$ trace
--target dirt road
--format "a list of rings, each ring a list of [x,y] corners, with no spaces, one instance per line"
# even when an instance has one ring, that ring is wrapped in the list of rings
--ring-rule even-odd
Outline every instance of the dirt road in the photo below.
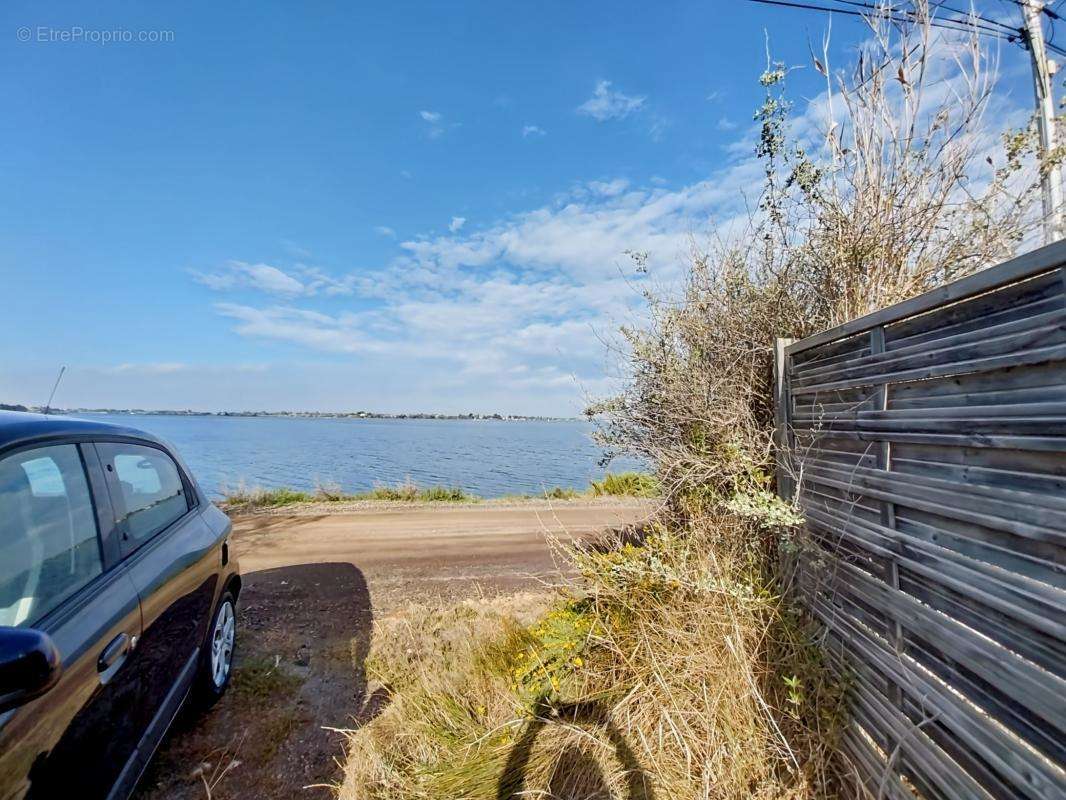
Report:
[[[647,506],[638,502],[603,504],[566,502],[552,505],[541,503],[501,507],[483,506],[447,507],[334,514],[286,515],[246,517],[235,522],[234,545],[245,574],[309,563],[350,564],[359,568],[370,583],[375,595],[401,589],[406,600],[416,595],[454,594],[457,586],[464,591],[474,581],[489,589],[505,589],[528,583],[535,578],[550,579],[557,569],[547,542],[550,537],[565,541],[638,520]]]
[[[436,603],[464,597],[513,591],[563,579],[564,564],[556,564],[548,539],[566,541],[641,520],[649,512],[647,503],[566,501],[405,509],[367,509],[340,514],[306,507],[297,513],[249,516],[235,519],[233,542],[245,579],[238,610],[240,637],[231,691],[207,714],[189,713],[179,720],[154,761],[137,795],[143,800],[210,798],[217,800],[243,800],[304,796],[315,799],[329,797],[328,790],[303,788],[330,783],[338,775],[336,760],[343,757],[341,737],[326,728],[356,728],[371,718],[388,700],[383,691],[368,693],[363,667],[372,637],[373,619],[411,602]]]

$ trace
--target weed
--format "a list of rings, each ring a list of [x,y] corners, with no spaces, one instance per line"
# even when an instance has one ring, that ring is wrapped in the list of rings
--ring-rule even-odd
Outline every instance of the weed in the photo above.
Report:
[[[238,511],[247,511],[266,508],[276,508],[299,503],[309,502],[316,498],[309,493],[284,487],[271,489],[257,488],[249,489],[242,486],[236,489],[227,491],[221,504],[228,509]]]
[[[660,493],[659,483],[654,476],[636,472],[624,472],[622,473],[607,473],[601,481],[592,481],[591,490],[595,496],[627,496],[643,498],[657,497]]]
[[[296,690],[302,683],[300,678],[286,671],[276,659],[262,657],[249,660],[234,669],[232,680],[232,690],[240,696],[259,700],[269,700],[287,696]]]

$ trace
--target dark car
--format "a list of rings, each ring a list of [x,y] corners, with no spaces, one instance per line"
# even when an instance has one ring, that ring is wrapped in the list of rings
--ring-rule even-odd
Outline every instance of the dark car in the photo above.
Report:
[[[132,790],[175,716],[189,697],[209,706],[228,686],[236,630],[235,605],[242,583],[229,547],[230,520],[205,497],[175,451],[161,440],[140,431],[98,422],[14,412],[0,412],[0,798],[126,798]]]

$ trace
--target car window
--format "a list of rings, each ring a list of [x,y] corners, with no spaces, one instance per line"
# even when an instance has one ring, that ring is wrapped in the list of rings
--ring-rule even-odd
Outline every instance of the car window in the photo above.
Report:
[[[26,626],[34,623],[103,571],[95,515],[86,476],[77,447],[73,445],[58,445],[22,451],[0,460],[0,626]]]
[[[97,446],[108,467],[112,470],[120,488],[121,506],[118,510],[125,525],[124,535],[135,545],[151,537],[185,514],[189,507],[177,466],[167,454],[153,447],[122,444],[107,444]]]

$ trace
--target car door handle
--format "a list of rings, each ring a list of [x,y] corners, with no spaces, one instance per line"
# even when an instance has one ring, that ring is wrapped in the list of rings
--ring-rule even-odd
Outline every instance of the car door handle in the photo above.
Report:
[[[103,650],[98,660],[98,672],[105,672],[115,665],[117,661],[129,651],[130,636],[126,633],[121,633],[112,640]]]

